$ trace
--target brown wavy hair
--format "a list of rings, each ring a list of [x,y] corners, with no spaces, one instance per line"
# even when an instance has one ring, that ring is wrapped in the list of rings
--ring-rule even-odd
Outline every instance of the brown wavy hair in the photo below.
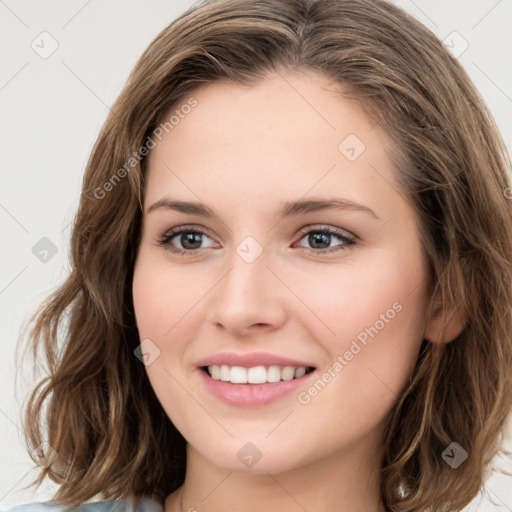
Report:
[[[440,304],[447,323],[455,303],[467,310],[467,321],[461,334],[449,344],[424,339],[410,382],[390,411],[381,476],[381,498],[388,511],[460,510],[475,497],[488,477],[493,457],[504,450],[503,437],[512,405],[512,225],[510,159],[492,115],[462,67],[431,31],[398,7],[383,0],[221,0],[196,3],[160,33],[141,56],[103,126],[88,162],[71,240],[71,270],[68,277],[34,314],[27,346],[36,360],[45,363],[47,373],[28,397],[23,419],[29,451],[46,440],[59,456],[52,465],[43,465],[35,482],[39,486],[47,476],[60,485],[53,500],[63,505],[77,505],[100,495],[106,499],[153,497],[162,501],[185,481],[186,442],[165,414],[150,385],[143,365],[133,353],[140,342],[135,322],[131,290],[134,262],[140,234],[146,156],[141,153],[166,113],[189,99],[197,87],[223,79],[246,85],[258,83],[271,73],[294,70],[318,72],[342,85],[344,97],[356,102],[393,142],[392,158],[403,189],[418,218],[431,289],[430,310]],[[455,470],[440,455],[454,441],[468,452],[468,458]]]

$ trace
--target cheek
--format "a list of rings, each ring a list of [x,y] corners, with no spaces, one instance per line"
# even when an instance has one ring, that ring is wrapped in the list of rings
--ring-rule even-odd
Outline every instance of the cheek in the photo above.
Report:
[[[329,344],[337,350],[343,350],[358,334],[363,339],[370,336],[365,330],[375,326],[379,333],[379,337],[386,338],[380,335],[386,333],[391,337],[406,338],[416,332],[421,323],[424,301],[424,274],[419,260],[404,260],[398,251],[381,250],[366,254],[363,259],[361,252],[355,259],[348,259],[340,265],[327,266],[321,271],[309,272],[302,269],[300,273],[282,273],[293,286],[294,293],[303,300],[308,309],[302,307],[309,328],[315,330],[314,334],[317,340],[330,339]]]
[[[157,347],[152,349],[159,355],[145,368],[153,388],[168,413],[172,411],[172,420],[180,424],[180,418],[190,406],[190,397],[178,383],[184,382],[185,375],[191,370],[190,341],[196,337],[204,312],[201,307],[204,302],[205,291],[214,283],[204,285],[204,276],[193,270],[193,266],[172,265],[164,255],[142,248],[135,265],[132,287],[134,309],[140,340],[149,339]],[[189,390],[193,392],[192,386]]]
[[[193,283],[193,276],[185,277],[185,273],[177,267],[173,270],[165,260],[165,258],[154,257],[142,250],[135,265],[132,289],[135,314],[139,331],[141,337],[158,338],[162,339],[177,322],[186,315],[188,310],[201,299],[201,290],[198,285]]]
[[[195,402],[190,400],[190,395],[183,386],[182,364],[188,336],[190,336],[190,320],[193,316],[190,311],[192,306],[201,296],[189,286],[181,273],[170,270],[169,264],[143,248],[139,253],[134,270],[132,289],[134,309],[140,340],[149,339],[156,345],[158,355],[145,368],[152,387],[168,416],[180,431],[188,431],[187,422],[191,413],[200,414],[200,410],[194,410]]]
[[[422,318],[425,301],[425,274],[420,258],[413,258],[414,251],[410,249],[406,259],[399,247],[392,246],[373,250],[362,251],[347,260],[329,272],[316,273],[314,277],[296,278],[297,294],[306,298],[311,310],[324,322],[325,326],[322,337],[318,336],[319,340],[328,340],[329,352],[342,353],[349,349],[352,341],[357,338],[363,347],[378,352],[402,344],[406,347],[421,336]]]
[[[337,288],[326,301],[320,302],[321,295],[317,294],[317,304],[329,310],[330,326],[334,333],[321,338],[329,358],[314,389],[304,390],[303,403],[310,398],[316,414],[322,414],[322,404],[331,404],[332,414],[342,421],[348,417],[366,422],[368,428],[385,416],[407,383],[421,344],[423,329],[423,313],[425,305],[425,281],[421,265],[412,260],[408,263],[395,254],[381,256],[378,265],[354,268],[342,275],[333,283]]]
[[[320,370],[318,378],[307,388],[299,390],[297,398],[305,418],[315,418],[341,427],[341,432],[336,429],[319,432],[327,443],[334,447],[341,439],[354,440],[375,428],[384,421],[395,403],[408,383],[421,343],[421,335],[416,319],[416,306],[409,299],[398,302],[387,302],[368,304],[369,308],[363,311],[354,309],[346,311],[346,323],[340,320],[336,326],[338,333],[344,333],[345,326],[350,325],[349,329],[354,335],[337,335],[323,340],[324,347],[329,354],[329,361]],[[379,318],[380,313],[384,314],[385,321]]]

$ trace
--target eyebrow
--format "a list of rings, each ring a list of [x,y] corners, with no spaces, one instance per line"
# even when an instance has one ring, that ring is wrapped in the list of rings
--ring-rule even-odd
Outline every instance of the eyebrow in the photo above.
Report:
[[[292,216],[296,216],[323,210],[348,210],[365,212],[370,214],[377,219],[380,219],[371,208],[354,202],[350,200],[341,198],[320,198],[316,199],[303,199],[291,201],[281,201],[280,206],[277,212],[277,217],[282,218]],[[216,217],[215,212],[203,203],[175,200],[165,197],[158,200],[147,209],[146,213],[150,213],[160,208],[172,210],[187,214],[195,215],[203,217]]]

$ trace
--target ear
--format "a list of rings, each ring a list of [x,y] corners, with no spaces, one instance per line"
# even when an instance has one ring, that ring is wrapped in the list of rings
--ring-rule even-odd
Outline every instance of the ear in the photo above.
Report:
[[[451,276],[453,280],[452,282],[458,282],[454,277],[459,276],[459,286],[454,286],[453,289],[459,289],[458,297],[451,299],[448,296],[443,299],[440,286],[432,302],[431,311],[424,334],[424,338],[433,343],[448,343],[454,340],[462,331],[466,325],[469,319],[469,313],[467,309],[464,305],[464,296],[463,287],[464,279],[467,275],[467,267],[463,263],[463,276],[457,271],[453,272]]]

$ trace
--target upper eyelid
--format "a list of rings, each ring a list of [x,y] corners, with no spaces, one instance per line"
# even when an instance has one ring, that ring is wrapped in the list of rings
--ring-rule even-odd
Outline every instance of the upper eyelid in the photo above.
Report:
[[[207,228],[201,226],[191,225],[180,225],[172,228],[164,232],[163,236],[175,236],[184,232],[198,232],[207,236],[213,240],[214,237],[210,236],[209,231]]]
[[[343,236],[354,240],[358,240],[358,236],[351,232],[345,229],[341,228],[334,227],[326,224],[319,224],[315,225],[309,225],[305,227],[300,229],[297,234],[302,235],[306,234],[312,231],[321,231],[325,229],[332,232],[334,234],[339,236]]]

